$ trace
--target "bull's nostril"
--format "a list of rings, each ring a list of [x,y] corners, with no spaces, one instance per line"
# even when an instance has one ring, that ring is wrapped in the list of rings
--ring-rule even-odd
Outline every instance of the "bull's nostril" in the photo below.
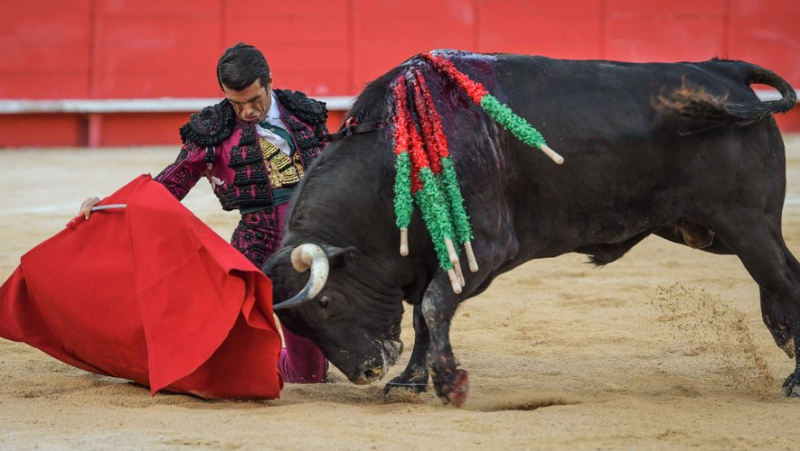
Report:
[[[378,378],[381,374],[379,372],[373,369],[367,369],[364,374],[366,378],[370,380]]]

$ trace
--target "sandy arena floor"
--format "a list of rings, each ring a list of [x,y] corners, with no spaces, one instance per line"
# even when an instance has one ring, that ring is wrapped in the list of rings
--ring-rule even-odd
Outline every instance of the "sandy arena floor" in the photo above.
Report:
[[[334,369],[333,382],[317,386],[286,385],[280,400],[260,402],[208,402],[189,396],[160,394],[152,398],[147,389],[123,380],[93,375],[66,365],[29,346],[0,339],[0,449],[174,449],[477,449],[531,448],[546,449],[674,449],[695,448],[798,449],[797,422],[800,400],[780,397],[779,386],[794,364],[775,346],[760,317],[758,289],[735,257],[713,256],[650,237],[620,261],[599,270],[585,263],[585,256],[573,255],[532,262],[498,279],[488,291],[462,305],[454,322],[452,340],[456,354],[471,375],[472,391],[464,408],[445,406],[433,395],[383,397],[382,385],[355,387]],[[24,252],[62,229],[86,196],[108,194],[142,172],[156,173],[175,158],[177,147],[145,149],[1,151],[0,192],[0,280],[9,276]],[[800,256],[800,135],[787,136],[789,180],[783,232],[791,249]],[[227,239],[236,222],[236,215],[222,213],[207,186],[198,186],[184,203]],[[402,332],[408,351],[386,380],[398,374],[405,365],[414,336],[408,314]]]

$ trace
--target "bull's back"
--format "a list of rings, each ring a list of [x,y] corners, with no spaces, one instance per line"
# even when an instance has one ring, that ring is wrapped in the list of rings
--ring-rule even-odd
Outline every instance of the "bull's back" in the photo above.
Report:
[[[743,102],[759,101],[741,76],[747,69],[732,62],[634,64],[602,61],[569,61],[534,57],[498,56],[496,96],[537,127],[552,148],[564,155],[566,162],[559,167],[539,152],[506,135],[502,138],[513,175],[499,202],[506,202],[514,212],[514,227],[523,252],[536,256],[556,255],[589,244],[622,242],[635,235],[703,212],[695,211],[715,199],[731,195],[742,188],[736,185],[750,178],[782,177],[782,146],[773,121],[765,120],[748,127],[724,126],[682,134],[683,129],[694,125],[665,109],[656,107],[659,95],[667,94],[687,83],[701,88],[710,95]]]

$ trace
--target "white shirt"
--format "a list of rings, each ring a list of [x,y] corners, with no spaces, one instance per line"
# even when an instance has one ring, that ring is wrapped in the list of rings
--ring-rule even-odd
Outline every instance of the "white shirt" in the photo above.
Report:
[[[291,146],[285,139],[269,130],[264,128],[257,124],[256,129],[258,135],[264,138],[279,149],[288,156],[291,154]],[[266,117],[264,121],[274,126],[282,128],[288,132],[288,128],[284,125],[281,119],[276,97],[272,91],[270,91],[271,105]]]

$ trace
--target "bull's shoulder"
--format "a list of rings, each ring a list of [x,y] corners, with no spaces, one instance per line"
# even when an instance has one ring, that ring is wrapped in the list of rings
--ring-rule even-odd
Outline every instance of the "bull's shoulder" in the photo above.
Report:
[[[277,89],[274,92],[280,103],[291,113],[304,122],[313,126],[326,124],[328,113],[325,102],[310,98],[304,93],[300,91],[296,91]]]
[[[219,103],[205,108],[199,112],[192,114],[189,121],[180,128],[180,132],[181,138],[184,143],[191,142],[203,147],[210,146],[216,146],[226,139],[231,136],[235,128],[236,120],[236,115],[232,106],[229,101],[226,99]]]

